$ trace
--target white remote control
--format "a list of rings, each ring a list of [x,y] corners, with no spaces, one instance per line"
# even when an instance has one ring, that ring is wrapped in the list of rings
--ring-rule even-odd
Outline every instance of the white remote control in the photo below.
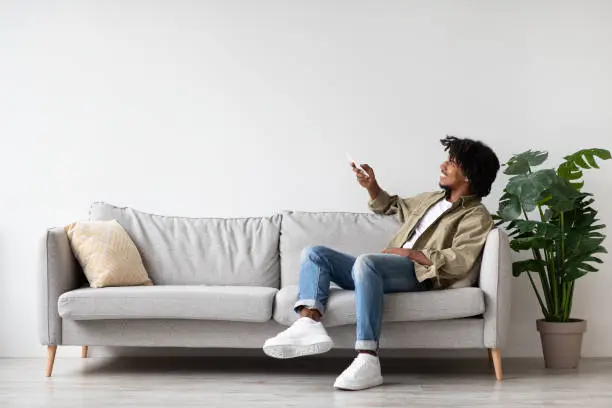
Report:
[[[369,177],[368,173],[347,153],[346,152],[347,159],[348,157],[349,162],[355,164],[356,167],[363,172],[363,174],[367,177]]]

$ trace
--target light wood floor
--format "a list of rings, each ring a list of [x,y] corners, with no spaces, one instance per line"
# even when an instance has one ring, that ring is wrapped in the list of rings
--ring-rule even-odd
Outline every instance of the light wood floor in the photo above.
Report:
[[[612,359],[584,359],[578,371],[546,371],[539,360],[504,359],[504,382],[498,383],[490,372],[486,358],[475,360],[446,360],[382,359],[385,386],[361,392],[334,391],[332,385],[335,378],[350,361],[346,359],[303,359],[280,361],[263,358],[61,358],[58,353],[52,378],[44,378],[45,359],[0,359],[0,407],[88,407],[305,407],[312,408],[345,407],[538,407],[544,406],[589,408],[594,407],[612,407]]]

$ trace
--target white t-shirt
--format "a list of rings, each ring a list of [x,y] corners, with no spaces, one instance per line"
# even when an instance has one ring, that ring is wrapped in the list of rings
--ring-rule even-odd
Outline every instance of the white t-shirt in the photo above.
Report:
[[[443,199],[430,208],[424,216],[420,219],[415,228],[413,234],[409,240],[402,247],[410,249],[416,241],[422,234],[428,228],[446,211],[452,207],[452,203],[444,199]]]

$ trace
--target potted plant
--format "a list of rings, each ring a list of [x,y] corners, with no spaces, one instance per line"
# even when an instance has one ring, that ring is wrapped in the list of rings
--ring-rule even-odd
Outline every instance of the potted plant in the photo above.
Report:
[[[544,163],[548,157],[547,152],[530,150],[514,156],[506,163],[504,173],[511,176],[500,200],[498,212],[494,217],[499,225],[505,224],[511,238],[510,245],[514,251],[530,250],[530,258],[513,262],[513,276],[527,275],[543,313],[543,319],[537,320],[537,328],[540,333],[546,368],[576,368],[579,361],[583,334],[586,330],[586,321],[571,317],[572,303],[576,280],[587,274],[599,270],[593,265],[603,263],[596,255],[607,252],[602,244],[606,236],[600,231],[606,226],[597,219],[597,211],[593,207],[594,199],[592,194],[583,191],[583,169],[599,168],[596,158],[606,160],[611,158],[610,151],[603,149],[584,149],[566,157],[557,169],[533,169]],[[534,279],[534,273],[540,282],[538,286]]]

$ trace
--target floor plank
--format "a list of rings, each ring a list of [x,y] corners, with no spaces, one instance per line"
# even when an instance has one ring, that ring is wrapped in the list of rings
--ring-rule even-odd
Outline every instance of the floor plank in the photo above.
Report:
[[[541,361],[530,359],[504,359],[504,382],[496,382],[486,358],[457,360],[439,359],[418,360],[412,359],[382,359],[385,386],[360,392],[335,391],[332,387],[334,379],[350,361],[346,359],[303,359],[279,361],[263,358],[66,358],[62,359],[58,353],[52,378],[44,378],[45,359],[0,359],[0,407],[85,407],[89,408],[108,407],[303,407],[313,408],[336,407],[537,407],[553,405],[557,407],[612,407],[612,359],[584,359],[579,370],[557,371],[544,369]]]

